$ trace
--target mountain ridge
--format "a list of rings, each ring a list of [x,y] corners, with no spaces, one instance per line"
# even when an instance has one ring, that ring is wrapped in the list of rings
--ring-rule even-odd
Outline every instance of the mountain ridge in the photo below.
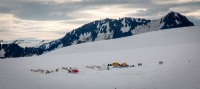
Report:
[[[0,44],[0,50],[4,49],[5,53],[4,57],[20,57],[27,56],[27,54],[37,55],[41,55],[42,53],[50,51],[59,48],[69,46],[76,44],[79,44],[88,42],[92,42],[102,40],[114,39],[124,37],[152,31],[164,30],[165,29],[181,27],[194,26],[194,24],[187,19],[188,18],[176,12],[171,11],[170,13],[160,19],[155,20],[151,20],[139,18],[135,18],[127,17],[116,19],[111,19],[107,18],[102,20],[97,20],[86,24],[80,27],[69,32],[63,37],[59,39],[46,43],[43,44],[35,48],[33,47],[29,47],[21,48],[19,49],[23,50],[20,55],[18,52],[12,52],[12,50],[9,44]],[[15,46],[17,45],[11,44]],[[17,56],[15,55],[18,54]]]

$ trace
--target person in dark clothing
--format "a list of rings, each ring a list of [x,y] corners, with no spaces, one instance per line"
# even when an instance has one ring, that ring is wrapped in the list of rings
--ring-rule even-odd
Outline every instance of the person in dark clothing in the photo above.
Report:
[[[69,74],[70,73],[72,72],[72,68],[70,67],[68,70]]]

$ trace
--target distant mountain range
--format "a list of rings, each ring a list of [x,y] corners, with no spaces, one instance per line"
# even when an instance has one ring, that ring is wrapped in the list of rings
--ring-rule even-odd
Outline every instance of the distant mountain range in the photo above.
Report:
[[[19,45],[25,41],[16,41],[8,43],[1,40],[0,43],[0,58],[15,57],[20,57],[36,55],[40,55],[44,53],[55,49],[72,45],[77,44],[102,40],[114,39],[138,34],[153,31],[162,30],[172,28],[185,27],[189,26],[193,26],[195,25],[191,22],[184,16],[176,12],[171,11],[170,13],[160,19],[154,20],[150,20],[139,18],[134,18],[128,17],[116,19],[111,19],[107,18],[102,20],[97,20],[84,25],[76,29],[75,29],[68,33],[62,38],[48,42],[49,41],[45,41],[39,42],[40,44],[32,47],[28,46],[23,47]]]

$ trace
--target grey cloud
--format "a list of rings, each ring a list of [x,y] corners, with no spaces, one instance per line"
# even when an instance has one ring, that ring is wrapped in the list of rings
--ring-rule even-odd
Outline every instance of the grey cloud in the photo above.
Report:
[[[8,13],[13,10],[11,8],[5,7],[0,6],[0,12],[3,13]]]
[[[4,3],[8,5],[6,6],[12,6],[10,7],[4,8],[0,8],[1,14],[2,12],[7,13],[11,13],[15,15],[20,18],[26,19],[37,20],[54,20],[69,19],[73,19],[78,17],[71,16],[70,13],[76,12],[89,9],[101,8],[102,6],[106,6],[119,5],[132,4],[136,5],[141,3],[142,5],[142,2],[148,2],[144,0],[131,1],[131,0],[94,0],[86,0],[79,2],[69,3],[65,3],[57,4],[40,2],[36,1],[32,1],[26,2],[23,0],[18,0],[12,1],[12,2],[8,0],[8,1],[5,0]],[[49,14],[53,13],[56,12],[60,12],[65,14],[57,16],[55,15],[51,15]]]
[[[88,19],[84,20],[78,20],[74,19],[76,20],[71,20],[63,22],[64,23],[69,24],[67,23],[74,24],[78,24],[87,23],[91,21],[91,20]]]
[[[189,13],[200,9],[200,2],[188,2],[184,3],[178,3],[166,4],[150,3],[152,4],[138,6],[138,7],[142,7],[147,9],[144,11],[142,10],[137,13],[131,13],[127,15],[138,16],[145,16],[143,17],[147,16],[150,17],[154,16],[157,17],[161,12],[163,15],[163,16],[171,11],[176,11],[180,13]],[[182,10],[178,11],[175,9],[172,8],[187,8],[187,10]],[[134,8],[134,6],[129,5],[126,7],[130,8]]]
[[[0,27],[0,32],[6,32],[8,30],[1,28]]]
[[[9,13],[13,14],[18,17],[23,19],[36,20],[71,20],[81,18],[86,15],[83,13],[79,13],[77,16],[77,12],[84,11],[84,10],[93,9],[93,10],[104,7],[115,6],[119,6],[122,8],[142,8],[146,9],[146,11],[142,11],[142,10],[137,13],[127,14],[129,16],[139,16],[143,17],[148,16],[156,16],[160,13],[167,13],[174,7],[179,7],[192,8],[192,10],[188,10],[180,12],[180,13],[185,12],[183,13],[187,12],[188,13],[195,10],[198,10],[200,2],[194,2],[178,3],[164,4],[154,3],[157,2],[164,2],[161,0],[83,0],[79,2],[62,3],[48,2],[46,1],[48,0],[41,1],[43,0],[2,0],[4,1],[0,1],[0,2],[4,4],[5,5],[0,4],[0,13]],[[77,23],[84,23],[82,22],[78,22],[77,20]],[[76,24],[72,21],[71,23],[74,24]],[[56,13],[60,13],[61,14],[56,14]]]

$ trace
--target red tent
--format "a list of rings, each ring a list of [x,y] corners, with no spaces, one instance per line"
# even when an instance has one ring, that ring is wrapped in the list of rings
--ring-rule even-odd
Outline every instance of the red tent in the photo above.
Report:
[[[72,73],[78,73],[79,72],[78,68],[74,67],[73,69],[72,67]]]

